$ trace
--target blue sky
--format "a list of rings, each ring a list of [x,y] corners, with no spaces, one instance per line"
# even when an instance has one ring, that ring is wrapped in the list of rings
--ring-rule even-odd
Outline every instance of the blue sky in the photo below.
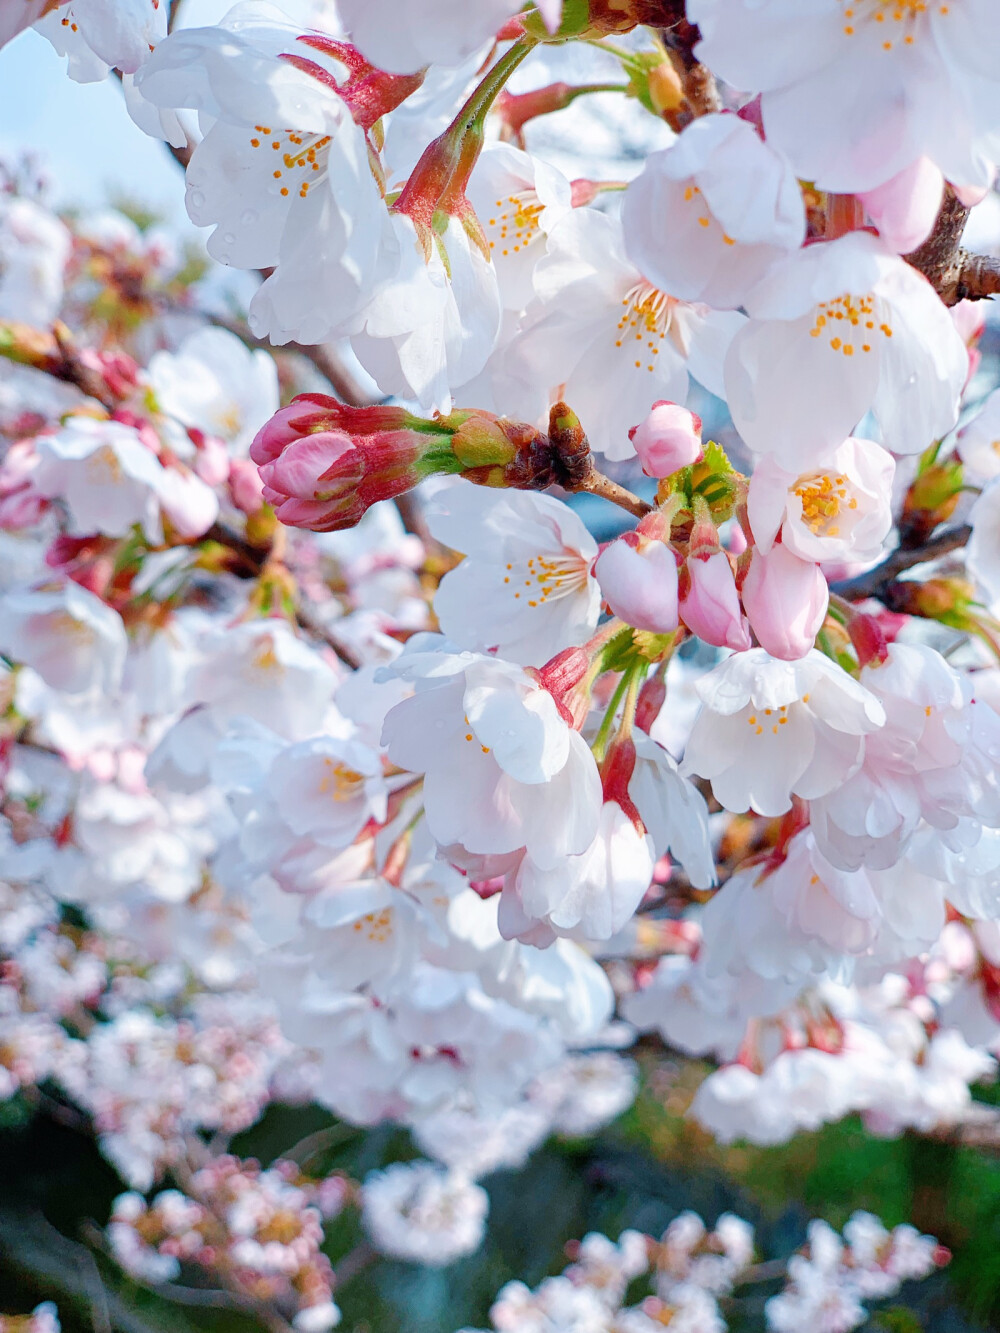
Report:
[[[116,80],[82,86],[67,79],[63,61],[44,38],[29,29],[0,51],[0,156],[9,161],[27,149],[38,153],[51,184],[54,204],[98,206],[107,201],[109,191],[122,192],[166,212],[174,222],[183,220],[183,189],[181,172],[161,144],[146,137],[128,118]]]

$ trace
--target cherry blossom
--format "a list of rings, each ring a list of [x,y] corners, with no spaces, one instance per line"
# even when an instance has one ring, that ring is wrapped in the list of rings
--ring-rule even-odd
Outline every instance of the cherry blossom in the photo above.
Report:
[[[442,579],[433,604],[443,631],[456,643],[484,653],[495,648],[503,658],[524,665],[541,665],[568,644],[583,642],[597,626],[600,596],[591,568],[598,546],[572,510],[546,496],[527,493],[501,495],[460,482],[438,492],[428,508],[428,526],[433,537],[465,555],[465,559]]]
[[[952,323],[927,281],[870,235],[853,233],[831,242],[807,247],[794,255],[776,262],[766,280],[745,300],[750,322],[735,336],[725,360],[726,395],[737,427],[752,450],[773,455],[788,470],[798,472],[841,444],[870,409],[880,424],[883,445],[897,453],[919,453],[956,424],[959,397],[967,375],[967,357]]]
[[[799,247],[805,238],[805,217],[799,185],[788,163],[743,120],[728,114],[711,114],[700,118],[684,129],[673,146],[649,157],[642,173],[626,192],[623,217],[626,247],[630,258],[658,288],[681,300],[703,302],[718,309],[736,308],[777,258]]]
[[[798,661],[785,663],[771,657],[762,649],[752,649],[728,658],[700,681],[697,690],[703,702],[685,753],[684,770],[709,779],[717,799],[729,810],[755,809],[759,814],[778,815],[791,808],[792,794],[811,800],[836,789],[862,765],[866,737],[885,724],[885,711],[876,697],[815,649]]]
[[[896,463],[886,451],[870,441],[847,439],[814,471],[792,476],[767,454],[754,467],[748,492],[748,512],[756,546],[766,554],[780,531],[783,545],[802,560],[818,561],[844,559],[867,561],[877,558],[893,523],[889,499]]]
[[[319,342],[343,328],[367,299],[370,287],[390,269],[396,253],[385,206],[371,169],[365,133],[336,89],[336,80],[348,72],[326,44],[289,25],[282,12],[257,0],[242,0],[218,27],[178,30],[158,46],[137,80],[142,95],[157,106],[195,109],[212,122],[187,167],[187,207],[193,222],[213,228],[208,251],[224,264],[248,268],[274,267],[274,272],[253,299],[249,317],[255,331],[276,341]]]
[[[836,0],[821,0],[790,19],[778,0],[758,5],[745,0],[694,0],[689,16],[703,34],[701,57],[736,87],[762,92],[761,111],[768,140],[789,156],[798,174],[828,190],[857,191],[880,186],[923,154],[933,159],[949,179],[974,185],[987,183],[983,149],[976,137],[995,119],[998,87],[982,53],[997,37],[996,12],[981,0],[963,5],[885,5],[845,7]],[[828,95],[818,99],[811,94],[815,77],[823,79]]]
[[[600,804],[597,766],[582,737],[565,723],[552,696],[519,667],[479,654],[446,652],[432,640],[415,642],[388,671],[414,683],[416,694],[389,710],[382,735],[390,760],[399,766],[424,775],[423,800],[430,831],[443,848],[456,844],[468,853],[495,856],[526,850],[539,867],[550,870],[565,856],[586,852],[597,830]],[[558,808],[570,818],[555,818]]]
[[[547,255],[537,264],[535,278],[538,301],[531,307],[523,329],[504,354],[497,372],[502,389],[494,390],[507,405],[532,419],[542,410],[548,385],[562,385],[562,396],[573,405],[593,445],[611,459],[629,458],[635,451],[627,435],[636,421],[642,421],[657,398],[682,404],[687,400],[689,372],[709,389],[721,391],[721,364],[730,341],[745,322],[741,315],[688,304],[660,290],[623,258],[621,224],[591,209],[577,209],[551,232]]]

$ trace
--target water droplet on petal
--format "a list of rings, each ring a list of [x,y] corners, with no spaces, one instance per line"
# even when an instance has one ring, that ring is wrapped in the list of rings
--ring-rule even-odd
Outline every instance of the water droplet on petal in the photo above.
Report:
[[[199,209],[204,206],[205,200],[204,194],[198,190],[192,190],[189,195],[190,205],[195,208]]]

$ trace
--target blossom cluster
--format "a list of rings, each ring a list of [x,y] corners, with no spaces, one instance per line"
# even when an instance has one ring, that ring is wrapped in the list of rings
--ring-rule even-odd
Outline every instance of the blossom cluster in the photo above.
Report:
[[[563,1333],[580,1333],[597,1328],[632,1333],[651,1333],[665,1326],[700,1333],[725,1333],[728,1326],[718,1300],[738,1293],[741,1284],[763,1280],[763,1269],[754,1269],[754,1228],[737,1216],[723,1213],[710,1233],[699,1215],[689,1211],[678,1215],[658,1240],[635,1231],[624,1231],[616,1244],[597,1232],[571,1247],[573,1261],[561,1275],[545,1279],[534,1292],[518,1281],[503,1287],[490,1311],[494,1331],[559,1329]],[[948,1258],[932,1237],[923,1236],[905,1224],[889,1231],[870,1213],[858,1212],[845,1224],[843,1239],[824,1222],[811,1221],[806,1245],[787,1262],[785,1290],[765,1302],[766,1327],[772,1333],[788,1333],[808,1327],[823,1333],[849,1333],[868,1319],[862,1301],[884,1299],[897,1293],[904,1281],[924,1278]],[[640,1280],[650,1293],[632,1305]]]
[[[960,246],[962,228],[995,249],[1000,15],[987,0],[938,5],[746,0],[567,0],[289,5],[243,0],[211,26],[161,0],[20,0],[0,23],[0,44],[34,24],[83,82],[118,74],[133,121],[174,150],[208,258],[115,210],[63,216],[11,173],[0,203],[0,1098],[84,1116],[126,1186],[107,1236],[125,1270],[162,1284],[188,1263],[316,1333],[338,1317],[321,1223],[350,1198],[374,1247],[399,1259],[444,1266],[481,1244],[489,1206],[481,1178],[524,1163],[549,1134],[592,1135],[635,1100],[637,1037],[711,1064],[691,1111],[719,1140],[773,1144],[855,1112],[879,1135],[961,1129],[1000,1052],[1000,399],[992,329],[977,299],[1000,290],[998,261]],[[500,1293],[494,1327],[724,1328],[719,1304],[753,1264],[745,1223],[680,1218],[661,1240],[587,1238],[564,1277]],[[863,1300],[930,1269],[933,1245],[857,1216],[840,1240],[819,1222],[767,1314],[772,1328],[856,1326]],[[357,1183],[234,1158],[227,1142],[273,1103],[313,1101],[350,1125],[403,1124],[428,1161],[388,1165]],[[623,1309],[630,1281],[644,1276],[651,1292]]]

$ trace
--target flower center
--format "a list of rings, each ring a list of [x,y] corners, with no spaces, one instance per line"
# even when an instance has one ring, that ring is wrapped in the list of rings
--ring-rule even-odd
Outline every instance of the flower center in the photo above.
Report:
[[[321,778],[318,789],[321,794],[330,794],[335,802],[340,803],[353,799],[358,794],[358,789],[364,782],[362,775],[343,764],[328,757],[324,759],[324,772]]]
[[[787,725],[789,706],[784,705],[776,709],[767,708],[762,710],[749,711],[746,721],[755,735],[762,736],[768,728],[773,735],[778,735],[780,726]]]
[[[369,940],[376,943],[383,943],[391,938],[393,923],[391,908],[386,908],[376,913],[367,913],[353,923],[353,930],[357,933],[365,932]]]
[[[292,130],[274,131],[268,126],[256,125],[249,145],[256,150],[261,149],[277,155],[272,175],[281,197],[288,197],[294,189],[300,198],[306,198],[310,188],[324,180],[327,174],[328,152],[331,136],[300,134]]]
[[[614,346],[618,349],[640,343],[633,350],[640,353],[634,364],[636,369],[641,369],[643,362],[642,354],[646,352],[651,357],[658,356],[664,339],[668,336],[682,356],[687,357],[687,342],[681,322],[676,318],[676,312],[681,303],[642,279],[626,293],[621,302],[623,309],[616,326]],[[649,360],[646,365],[647,371],[654,372],[655,364]]]
[[[490,251],[499,248],[501,257],[520,253],[541,235],[540,219],[544,209],[534,190],[527,189],[497,200],[495,206],[495,215],[489,218],[487,224]]]
[[[54,633],[81,644],[90,644],[95,638],[95,632],[86,622],[78,620],[67,612],[60,612],[53,615],[49,623]]]
[[[801,500],[803,520],[815,536],[836,537],[841,531],[833,522],[840,515],[842,507],[853,510],[858,508],[858,500],[849,494],[847,478],[840,474],[815,473],[800,477],[793,488],[793,493]]]
[[[519,589],[513,593],[515,600],[525,599],[529,607],[534,608],[580,591],[587,585],[588,565],[578,554],[555,555],[539,553],[522,562],[507,562],[503,585]]]
[[[893,336],[892,326],[883,318],[883,312],[878,309],[875,296],[870,293],[863,296],[844,294],[828,302],[820,302],[815,309],[814,324],[809,336],[816,338],[828,336],[830,349],[849,357],[858,350],[866,354],[872,352],[875,335],[880,332],[886,339]]]
[[[696,203],[703,198],[700,187],[690,182],[686,187],[684,193],[684,201],[688,203]],[[698,225],[704,229],[711,227],[712,219],[706,205],[699,204]],[[722,239],[725,244],[731,246],[735,245],[734,239],[723,233]]]
[[[94,485],[116,485],[121,483],[123,479],[123,470],[120,462],[113,448],[109,445],[103,445],[87,458],[85,468],[88,481]]]
[[[864,29],[865,24],[879,25],[882,46],[883,51],[890,51],[901,41],[904,46],[912,46],[919,31],[926,30],[926,15],[935,10],[944,17],[950,12],[950,5],[946,3],[935,4],[932,0],[846,0],[843,16],[844,20],[843,31],[846,36],[854,36]]]
[[[281,673],[283,668],[277,657],[273,639],[269,636],[265,636],[255,650],[251,660],[251,665],[260,671]]]

